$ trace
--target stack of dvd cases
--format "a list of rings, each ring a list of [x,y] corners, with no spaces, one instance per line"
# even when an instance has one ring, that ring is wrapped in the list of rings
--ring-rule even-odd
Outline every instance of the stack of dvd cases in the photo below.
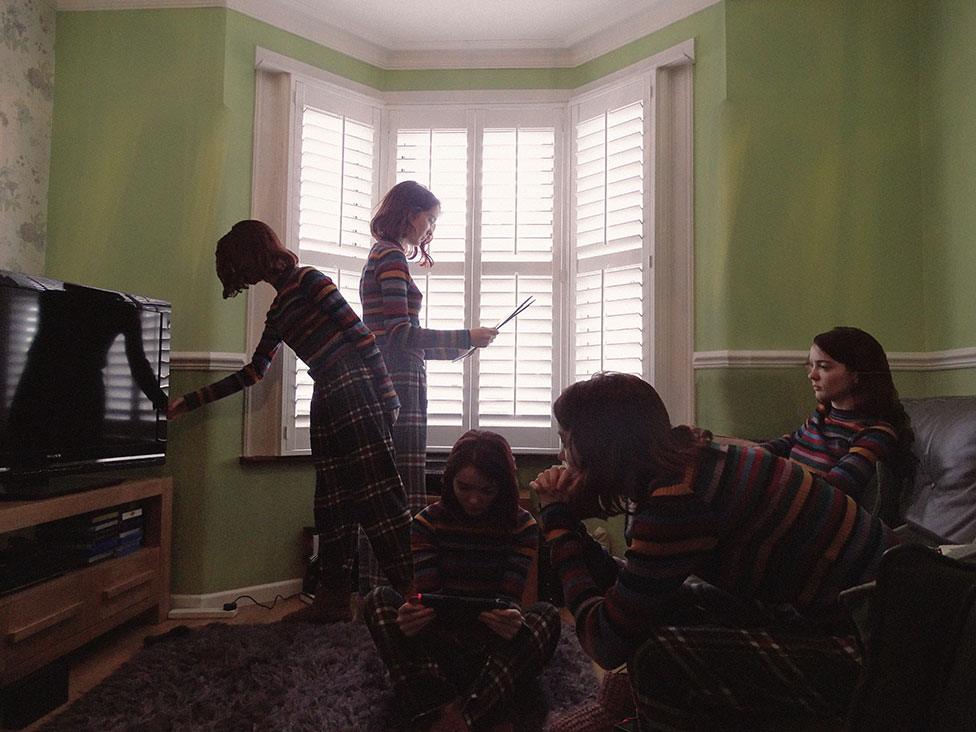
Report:
[[[143,508],[137,504],[132,504],[121,508],[117,548],[115,549],[116,556],[123,556],[133,553],[143,546],[144,540],[143,515]]]
[[[117,507],[80,516],[70,520],[64,528],[64,540],[70,553],[76,558],[76,564],[83,567],[115,556],[119,538],[119,528],[121,512]]]

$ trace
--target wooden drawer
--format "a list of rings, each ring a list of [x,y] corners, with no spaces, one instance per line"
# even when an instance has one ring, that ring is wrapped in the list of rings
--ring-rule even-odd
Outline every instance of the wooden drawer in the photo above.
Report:
[[[62,646],[65,640],[81,630],[89,622],[90,600],[85,588],[85,577],[83,572],[75,572],[4,598],[0,606],[0,671],[17,664],[25,659],[40,655],[49,656],[52,648]]]
[[[155,603],[159,592],[159,550],[155,547],[145,547],[131,555],[105,562],[92,568],[89,582],[90,594],[94,601],[92,622],[99,622],[140,605],[139,611]]]

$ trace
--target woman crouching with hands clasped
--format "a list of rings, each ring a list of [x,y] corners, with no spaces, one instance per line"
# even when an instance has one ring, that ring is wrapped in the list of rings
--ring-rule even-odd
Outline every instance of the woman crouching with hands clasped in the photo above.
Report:
[[[539,529],[533,516],[518,505],[518,485],[514,459],[506,439],[495,433],[471,430],[458,439],[446,461],[441,498],[416,515],[411,526],[415,594],[406,598],[390,587],[378,587],[367,596],[364,615],[379,653],[387,667],[400,712],[414,729],[449,730],[510,730],[509,721],[518,715],[524,729],[525,716],[545,708],[538,696],[538,675],[554,652],[560,633],[560,617],[553,605],[541,602],[524,609],[519,606],[539,543]],[[465,606],[474,599],[496,601],[500,607],[489,609]],[[447,605],[435,602],[444,596],[458,599]],[[527,712],[526,701],[536,706]]]
[[[600,374],[566,388],[554,404],[566,466],[547,469],[534,482],[541,503],[540,524],[584,651],[608,670],[626,662],[642,729],[710,729],[728,725],[751,725],[767,717],[796,714],[822,718],[843,715],[857,680],[862,660],[854,626],[837,600],[841,590],[873,580],[883,551],[896,541],[887,529],[846,494],[792,462],[755,447],[719,445],[683,426],[673,427],[663,402],[649,383],[628,374]],[[581,519],[630,512],[625,563],[621,566],[588,535]]]

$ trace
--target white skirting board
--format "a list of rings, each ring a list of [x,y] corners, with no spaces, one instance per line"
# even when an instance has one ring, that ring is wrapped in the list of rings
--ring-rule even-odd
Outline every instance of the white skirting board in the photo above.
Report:
[[[287,598],[300,593],[302,588],[302,578],[298,578],[279,582],[234,589],[213,593],[199,595],[177,594],[171,595],[171,609],[169,613],[169,619],[206,618],[230,618],[237,614],[237,610],[223,610],[224,604],[235,602],[239,605],[252,604],[252,600],[242,596],[246,596],[261,604],[272,605],[277,595]]]

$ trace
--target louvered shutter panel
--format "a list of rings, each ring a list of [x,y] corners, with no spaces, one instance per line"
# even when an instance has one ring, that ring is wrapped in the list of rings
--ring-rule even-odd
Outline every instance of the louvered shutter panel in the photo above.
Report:
[[[530,294],[537,301],[520,316],[506,324],[490,348],[479,351],[478,426],[490,428],[549,427],[552,397],[553,351],[553,300],[552,261],[554,205],[554,129],[517,128],[513,129],[485,129],[483,137],[481,205],[481,235],[480,324],[498,323]]]
[[[402,129],[397,132],[396,181],[414,180],[429,188],[442,204],[431,249],[436,265],[432,274],[423,269],[412,267],[412,275],[423,296],[420,317],[422,328],[457,330],[464,328],[464,283],[463,266],[466,250],[468,138],[466,129]],[[462,425],[464,398],[462,362],[453,363],[449,360],[432,360],[427,363],[428,389],[428,424],[432,427],[456,427]]]
[[[366,260],[371,244],[369,225],[371,217],[374,170],[374,130],[371,126],[340,114],[331,113],[311,106],[305,106],[302,113],[298,215],[299,226],[298,253],[302,264],[316,267],[333,280],[346,300],[359,316],[363,315],[358,291],[362,265]],[[313,383],[303,362],[290,353],[294,390],[291,406],[292,448],[307,448]],[[345,262],[347,266],[335,267],[337,261]]]
[[[576,131],[576,223],[575,380],[583,379],[598,371],[611,370],[643,375],[644,305],[644,267],[643,244],[644,193],[643,102],[637,102],[577,123]]]
[[[463,129],[425,129],[421,130],[399,130],[397,134],[396,179],[398,183],[407,180],[413,180],[427,187],[441,201],[441,214],[438,220],[432,247],[437,262],[463,262],[465,257],[466,224],[467,218],[467,131]]]

